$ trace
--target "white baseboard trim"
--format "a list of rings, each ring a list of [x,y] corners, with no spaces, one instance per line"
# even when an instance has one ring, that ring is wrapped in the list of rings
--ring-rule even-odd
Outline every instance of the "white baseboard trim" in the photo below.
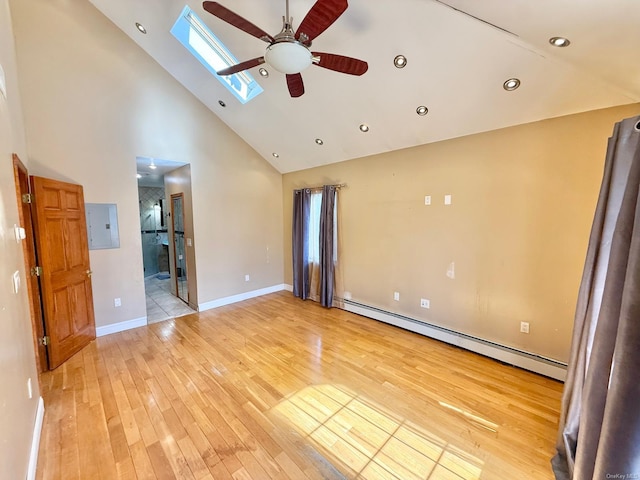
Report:
[[[230,296],[199,304],[197,309],[201,312],[207,310],[212,309],[231,304],[268,294],[284,290],[287,290],[287,285],[282,284],[272,286],[239,294]]]
[[[98,327],[96,329],[96,336],[99,337],[123,331],[136,328],[147,325],[147,316],[121,322]]]
[[[284,284],[284,290],[291,292],[293,292],[293,286],[288,284]]]
[[[345,300],[344,305],[345,310],[427,336],[512,365],[562,381],[566,380],[566,364],[528,352],[484,340],[431,324],[362,304]]]
[[[42,428],[44,416],[44,405],[43,398],[39,397],[33,431],[32,440],[27,475],[27,480],[34,480],[36,477],[37,462]]]

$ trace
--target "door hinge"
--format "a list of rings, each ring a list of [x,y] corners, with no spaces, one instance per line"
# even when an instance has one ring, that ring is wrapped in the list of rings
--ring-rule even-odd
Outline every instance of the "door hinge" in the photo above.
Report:
[[[42,275],[43,271],[42,267],[36,266],[31,268],[30,272],[32,276],[38,276],[38,277]]]
[[[27,204],[31,204],[33,200],[33,198],[32,194],[28,193],[22,195],[22,202]]]
[[[48,336],[44,336],[44,337],[39,338],[39,344],[44,346],[48,346],[50,343],[50,339]]]

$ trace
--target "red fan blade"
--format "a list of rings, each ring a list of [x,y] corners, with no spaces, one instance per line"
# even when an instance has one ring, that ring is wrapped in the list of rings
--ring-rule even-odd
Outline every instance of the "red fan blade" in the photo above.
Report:
[[[295,38],[305,44],[309,45],[311,41],[322,33],[332,24],[336,21],[339,16],[348,8],[347,0],[317,0],[305,17],[296,32]]]
[[[312,52],[312,57],[319,57],[319,61],[315,64],[321,67],[347,74],[361,76],[368,70],[368,66],[367,62],[357,59],[340,55],[318,52]]]
[[[226,22],[247,33],[268,43],[272,43],[274,39],[267,33],[247,20],[221,5],[217,2],[209,1],[203,1],[203,8],[208,12]]]
[[[216,72],[217,74],[222,76],[227,75],[231,75],[238,72],[243,71],[261,64],[265,62],[264,57],[258,57],[229,67]]]
[[[302,96],[304,93],[304,85],[301,74],[297,73],[298,74],[287,74],[286,77],[288,87],[291,97],[295,97],[294,98]]]

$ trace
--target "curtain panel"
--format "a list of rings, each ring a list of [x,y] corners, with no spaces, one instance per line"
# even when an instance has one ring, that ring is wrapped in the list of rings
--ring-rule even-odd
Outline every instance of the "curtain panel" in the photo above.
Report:
[[[556,455],[551,462],[557,480],[586,480],[640,477],[640,317],[640,116],[617,123],[609,141],[602,184],[594,218],[577,304],[569,366],[563,396]]]
[[[334,216],[336,199],[336,186],[328,185],[323,186],[320,223],[320,302],[323,307],[331,307],[333,304],[334,288],[335,280],[334,270],[335,254],[334,233],[335,220]]]
[[[311,193],[310,189],[303,189],[293,191],[292,245],[293,275],[293,294],[303,300],[309,298],[310,291],[309,268],[309,248],[308,235],[310,211]]]

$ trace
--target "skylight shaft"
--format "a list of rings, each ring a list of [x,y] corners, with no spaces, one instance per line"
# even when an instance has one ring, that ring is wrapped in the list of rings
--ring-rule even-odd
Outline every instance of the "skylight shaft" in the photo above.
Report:
[[[232,93],[244,104],[263,91],[261,87],[248,72],[240,72],[232,75],[220,76],[215,72],[237,64],[237,60],[225,46],[187,5],[172,28],[171,33]]]

